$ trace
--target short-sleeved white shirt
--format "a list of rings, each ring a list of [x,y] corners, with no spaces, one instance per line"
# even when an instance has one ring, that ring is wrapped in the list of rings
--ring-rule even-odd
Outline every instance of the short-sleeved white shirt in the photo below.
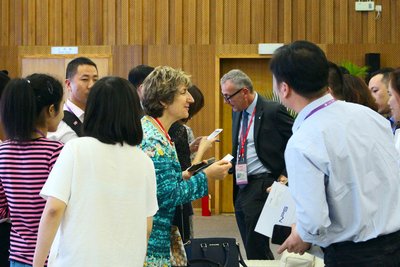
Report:
[[[42,197],[52,196],[66,203],[67,207],[51,249],[48,266],[142,266],[145,258],[146,248],[147,217],[153,216],[158,209],[156,194],[156,183],[154,166],[150,158],[137,147],[124,144],[111,145],[102,143],[95,138],[83,137],[68,142],[62,151],[48,179],[41,192]]]

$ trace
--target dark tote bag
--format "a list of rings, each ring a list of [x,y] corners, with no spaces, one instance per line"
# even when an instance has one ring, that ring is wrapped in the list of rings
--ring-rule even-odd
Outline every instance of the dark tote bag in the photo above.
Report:
[[[247,267],[240,253],[239,246],[234,238],[196,238],[190,240],[188,244],[185,247],[187,255],[188,261],[188,266],[195,267],[239,267],[239,262],[242,266]]]

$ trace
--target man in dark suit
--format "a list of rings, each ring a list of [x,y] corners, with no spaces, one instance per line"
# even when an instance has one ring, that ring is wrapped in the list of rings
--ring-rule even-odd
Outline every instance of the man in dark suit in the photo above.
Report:
[[[284,152],[287,142],[292,133],[293,118],[287,113],[287,109],[278,103],[267,100],[254,91],[251,79],[241,70],[231,70],[221,78],[221,92],[225,102],[231,106],[233,111],[232,124],[232,155],[235,156],[233,169],[234,179],[233,191],[236,219],[245,247],[248,259],[274,259],[273,255],[269,247],[269,238],[254,231],[257,222],[268,195],[267,189],[276,181],[285,182],[286,178]]]

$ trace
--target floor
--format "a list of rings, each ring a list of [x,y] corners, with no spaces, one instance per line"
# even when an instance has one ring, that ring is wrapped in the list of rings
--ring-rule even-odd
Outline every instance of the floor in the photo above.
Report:
[[[193,220],[194,237],[233,237],[240,243],[241,253],[246,260],[246,255],[240,235],[236,222],[234,214],[226,214],[207,216],[200,216],[196,211]],[[278,246],[271,243],[270,247],[275,257],[275,259],[279,259],[281,257],[276,252]]]

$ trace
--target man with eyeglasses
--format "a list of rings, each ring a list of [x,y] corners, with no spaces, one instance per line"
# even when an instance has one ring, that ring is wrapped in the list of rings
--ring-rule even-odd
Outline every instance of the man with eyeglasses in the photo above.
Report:
[[[64,105],[64,117],[58,127],[56,132],[49,132],[47,138],[60,141],[64,143],[72,139],[82,136],[81,127],[84,117],[84,113],[86,106],[86,102],[91,88],[98,79],[98,72],[96,64],[88,58],[84,57],[78,57],[69,62],[67,66],[65,83],[68,93],[68,99]]]
[[[235,69],[225,74],[220,81],[222,95],[226,104],[230,105],[233,111],[232,122],[232,155],[236,156],[233,161],[234,165],[232,169],[234,177],[233,192],[236,220],[245,248],[248,259],[257,260],[270,260],[275,259],[269,247],[269,238],[254,231],[257,222],[268,195],[267,189],[271,186],[274,181],[286,181],[286,174],[284,156],[284,151],[289,138],[292,134],[293,119],[288,113],[285,107],[276,102],[268,101],[254,91],[252,81],[243,71]]]

